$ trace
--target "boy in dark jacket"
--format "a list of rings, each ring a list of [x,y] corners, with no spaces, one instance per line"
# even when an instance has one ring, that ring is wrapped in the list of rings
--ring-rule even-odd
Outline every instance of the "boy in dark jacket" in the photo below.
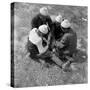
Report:
[[[60,15],[56,16],[55,21],[52,22],[52,32],[50,33],[52,33],[51,37],[52,35],[51,40],[51,48],[53,49],[55,45],[55,42],[61,39],[61,38],[63,34],[62,28],[61,27],[61,23],[63,19],[61,15],[59,14]]]
[[[60,39],[63,34],[63,32],[61,28],[61,23],[63,20],[62,16],[59,14],[55,19],[55,20],[52,25],[53,29],[53,34],[56,41]]]
[[[41,25],[45,24],[49,26],[50,27],[51,27],[52,21],[49,15],[48,14],[48,9],[46,7],[42,7],[40,10],[40,13],[38,14],[32,19],[31,24],[32,28],[37,28]]]
[[[65,59],[66,61],[67,62],[63,65],[63,69],[64,68],[69,64],[71,63],[73,59],[71,58],[75,52],[76,51],[77,43],[77,37],[76,33],[72,30],[70,22],[66,19],[67,20],[65,20],[61,23],[61,27],[64,33],[64,34],[59,42],[56,42],[56,46],[57,46],[56,52],[59,52],[57,53],[61,60]]]

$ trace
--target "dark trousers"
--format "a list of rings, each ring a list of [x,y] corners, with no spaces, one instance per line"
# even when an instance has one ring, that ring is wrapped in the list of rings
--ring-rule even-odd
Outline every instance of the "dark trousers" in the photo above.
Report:
[[[37,46],[33,44],[33,43],[29,41],[29,38],[27,44],[27,49],[30,54],[30,58],[35,59],[33,60],[39,61],[39,59],[45,60],[47,62],[51,61],[51,56],[52,58],[51,53],[48,49],[45,53],[42,54],[39,54],[39,52]]]
[[[69,53],[65,54],[64,52],[66,51],[64,49],[56,48],[55,55],[60,58],[63,62],[65,62],[72,59],[73,57],[73,53]]]
[[[37,58],[37,54],[39,54],[39,52],[37,46],[33,44],[33,43],[29,41],[29,38],[27,44],[26,48],[27,46],[27,50],[30,54],[30,57],[33,59]]]

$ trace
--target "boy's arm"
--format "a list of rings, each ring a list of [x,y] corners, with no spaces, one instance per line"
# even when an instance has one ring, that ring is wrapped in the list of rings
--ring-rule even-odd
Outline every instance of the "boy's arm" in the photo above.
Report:
[[[63,48],[68,45],[69,41],[68,37],[69,39],[69,34],[65,34],[62,38],[60,42],[57,42],[57,46],[59,46],[59,48]]]

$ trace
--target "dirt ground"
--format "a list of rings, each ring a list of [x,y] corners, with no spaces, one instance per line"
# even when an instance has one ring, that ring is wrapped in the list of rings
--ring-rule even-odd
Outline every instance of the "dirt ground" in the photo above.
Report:
[[[87,53],[87,38],[88,40],[87,33],[87,7],[83,7],[67,6],[59,5],[61,6],[55,5],[47,5],[37,4],[19,3],[15,3],[15,7],[14,9],[15,13],[14,18],[14,27],[15,25],[14,32],[14,60],[15,68],[14,66],[15,76],[14,80],[15,84],[15,87],[24,87],[43,86],[58,85],[75,84],[81,84],[89,82],[87,80],[87,61],[88,60],[84,59],[84,62],[80,62],[72,64],[73,70],[70,72],[65,72],[61,70],[58,66],[54,65],[49,65],[49,67],[48,68],[43,60],[41,64],[31,59],[28,55],[28,53],[25,47],[27,42],[27,38],[29,34],[29,32],[31,28],[30,24],[33,17],[39,12],[39,8],[43,6],[47,6],[49,8],[49,12],[51,16],[52,20],[53,19],[55,18],[53,17],[59,13],[61,13],[64,17],[69,19],[70,20],[72,24],[72,28],[76,31],[78,38],[78,48],[79,48],[85,52],[86,55]],[[78,61],[82,61],[82,58],[79,58],[79,55],[82,56],[82,54],[78,54],[78,57],[76,57],[77,62]],[[82,42],[79,41],[82,40]]]

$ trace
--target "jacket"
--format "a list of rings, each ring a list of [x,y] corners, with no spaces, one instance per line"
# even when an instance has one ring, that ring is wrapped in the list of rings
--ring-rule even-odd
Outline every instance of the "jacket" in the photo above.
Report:
[[[68,31],[68,32],[65,33],[62,37],[60,41],[60,48],[64,51],[62,52],[72,54],[76,51],[77,43],[77,37],[76,32],[74,32],[70,27]]]
[[[41,14],[36,15],[32,20],[31,23],[32,28],[37,28],[41,25],[46,24],[50,25],[48,26],[51,27],[52,21],[50,17],[51,16],[44,16]]]
[[[55,39],[56,40],[60,39],[62,37],[63,33],[60,23],[57,22],[53,22],[52,27],[52,32]]]

